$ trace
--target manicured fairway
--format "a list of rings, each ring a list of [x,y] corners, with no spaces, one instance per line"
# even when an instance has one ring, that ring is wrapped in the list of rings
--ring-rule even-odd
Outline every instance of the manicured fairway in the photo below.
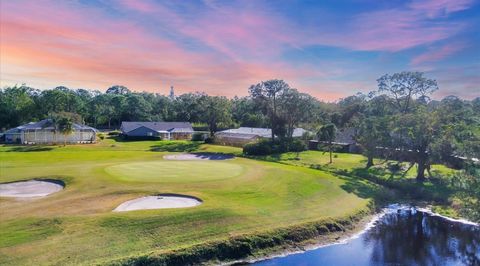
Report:
[[[165,161],[162,156],[179,147],[163,142],[116,142],[109,140],[95,145],[37,148],[32,152],[30,148],[5,146],[0,148],[0,182],[38,178],[49,178],[60,179],[66,183],[65,189],[47,197],[33,200],[20,200],[0,197],[0,264],[20,265],[69,264],[83,264],[102,263],[121,258],[160,252],[213,240],[223,239],[232,235],[245,234],[317,220],[344,217],[366,208],[369,200],[365,194],[358,192],[359,181],[354,182],[325,172],[301,167],[241,158],[225,161]],[[189,208],[123,212],[111,212],[121,203],[132,199],[158,193],[175,193],[194,196],[204,200],[201,205]],[[189,152],[193,150],[204,152],[227,152],[238,153],[239,149],[184,142],[178,142],[179,146]]]
[[[153,162],[142,162],[122,164],[111,166],[106,168],[105,171],[123,181],[142,182],[194,182],[209,181],[225,179],[236,177],[242,173],[244,169],[241,164],[212,161],[157,161]]]

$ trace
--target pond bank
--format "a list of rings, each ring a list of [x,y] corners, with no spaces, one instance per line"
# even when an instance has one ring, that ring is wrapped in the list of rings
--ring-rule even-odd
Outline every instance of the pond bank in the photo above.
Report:
[[[312,248],[336,242],[340,240],[353,236],[362,230],[372,220],[374,209],[373,205],[368,209],[359,211],[353,215],[343,218],[304,223],[263,232],[252,234],[233,236],[227,239],[207,242],[181,249],[167,251],[160,253],[126,258],[111,262],[110,265],[183,265],[216,264],[230,265],[264,259],[267,257],[304,251],[309,248]]]
[[[375,213],[373,207],[368,211],[361,211],[347,218],[334,220],[313,222],[277,229],[262,233],[236,236],[225,240],[213,241],[181,249],[137,257],[132,257],[113,262],[112,265],[194,265],[198,264],[211,265],[243,265],[310,251],[338,244],[344,244],[360,237],[371,229],[387,214],[391,214],[393,210],[411,208],[427,213],[432,216],[437,216],[448,221],[470,225],[478,226],[478,224],[463,220],[457,220],[442,216],[433,212],[427,208],[419,207],[412,207],[415,205],[392,204]]]
[[[357,265],[362,266],[391,264],[408,265],[480,265],[480,227],[476,224],[468,221],[452,219],[435,214],[427,209],[412,205],[392,204],[382,210],[366,228],[360,233],[343,241],[338,241],[334,244],[322,245],[315,247],[304,252],[297,252],[250,262],[255,266],[319,265]]]

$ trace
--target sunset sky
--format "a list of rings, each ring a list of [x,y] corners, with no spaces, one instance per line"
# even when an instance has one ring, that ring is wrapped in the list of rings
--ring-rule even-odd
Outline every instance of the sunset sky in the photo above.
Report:
[[[409,70],[425,71],[427,77],[437,79],[440,88],[435,97],[454,95],[469,99],[480,95],[480,1],[468,0],[455,0],[397,1],[393,0],[261,1],[146,1],[134,0],[112,1],[105,0],[87,1],[16,1],[0,0],[0,87],[24,83],[34,88],[47,89],[62,85],[73,89],[78,88],[96,89],[103,91],[111,85],[120,84],[136,91],[168,93],[170,85],[174,85],[177,93],[203,91],[213,95],[238,96],[246,95],[251,84],[273,78],[284,79],[293,87],[327,101],[331,101],[359,92],[367,92],[376,89],[376,79],[383,74]]]

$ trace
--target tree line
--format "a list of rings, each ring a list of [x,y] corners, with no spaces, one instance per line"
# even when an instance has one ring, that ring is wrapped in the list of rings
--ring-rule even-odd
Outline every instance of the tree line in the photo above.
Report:
[[[212,134],[220,128],[239,126],[260,127],[271,127],[269,119],[273,115],[280,120],[280,111],[289,131],[298,122],[318,122],[323,109],[321,105],[328,105],[317,100],[309,95],[301,93],[291,88],[281,97],[278,110],[272,113],[267,105],[260,104],[261,99],[260,84],[257,88],[255,96],[227,98],[222,96],[210,96],[203,92],[187,93],[171,98],[161,94],[145,92],[133,92],[123,86],[113,86],[107,89],[105,93],[83,89],[71,89],[61,86],[48,90],[43,91],[24,85],[0,88],[0,130],[8,129],[31,121],[35,121],[47,118],[57,113],[71,113],[79,115],[84,124],[100,128],[118,128],[122,121],[182,121],[205,125]],[[317,112],[311,112],[312,116],[308,117],[299,112],[301,105],[316,108]],[[285,112],[288,104],[291,112]],[[265,97],[269,97],[270,92],[265,92]],[[273,81],[283,83],[288,86],[284,81]]]

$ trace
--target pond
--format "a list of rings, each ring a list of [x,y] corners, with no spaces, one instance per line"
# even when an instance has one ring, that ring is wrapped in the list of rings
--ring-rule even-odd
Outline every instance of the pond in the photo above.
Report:
[[[252,264],[257,266],[286,265],[359,265],[480,265],[480,226],[473,224],[450,220],[413,207],[397,206],[390,206],[371,226],[362,233],[344,242],[315,249],[304,252],[257,262]]]

